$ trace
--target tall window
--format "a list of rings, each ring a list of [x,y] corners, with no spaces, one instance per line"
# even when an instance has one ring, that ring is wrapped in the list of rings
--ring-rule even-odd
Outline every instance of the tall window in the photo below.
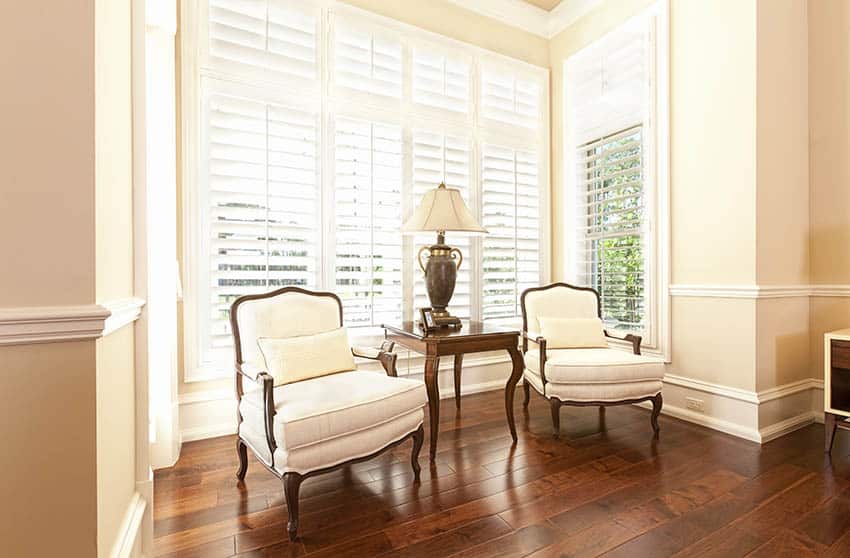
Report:
[[[292,285],[335,291],[343,301],[345,321],[354,334],[383,323],[414,319],[416,307],[429,305],[415,257],[418,247],[434,243],[433,235],[401,236],[401,225],[427,190],[443,182],[458,190],[491,234],[483,239],[449,234],[448,242],[464,250],[464,259],[450,309],[454,314],[473,319],[516,318],[519,292],[544,280],[548,263],[542,253],[548,212],[541,201],[548,187],[547,71],[341,4],[306,0],[187,0],[183,33],[184,197],[186,376],[189,381],[229,374],[233,356],[228,307],[237,296]]]
[[[666,114],[659,84],[659,68],[665,67],[658,39],[662,8],[654,6],[571,57],[565,63],[565,86],[568,165],[572,172],[568,178],[568,250],[569,280],[577,284],[591,286],[600,293],[603,319],[608,329],[642,334],[648,347],[660,349],[665,281],[663,274],[665,247],[658,242],[665,198],[664,147],[666,143]]]

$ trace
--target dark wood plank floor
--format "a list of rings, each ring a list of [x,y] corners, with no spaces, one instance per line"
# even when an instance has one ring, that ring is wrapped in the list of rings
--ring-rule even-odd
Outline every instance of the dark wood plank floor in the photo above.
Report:
[[[287,556],[333,557],[404,556],[440,557],[658,556],[850,556],[850,434],[839,432],[831,460],[822,453],[823,426],[815,424],[762,446],[662,416],[660,440],[652,441],[648,412],[634,407],[609,408],[602,419],[596,408],[563,408],[561,439],[552,439],[549,405],[534,395],[528,414],[524,414],[517,396],[518,445],[512,446],[504,415],[502,391],[464,397],[462,411],[456,411],[452,399],[443,400],[437,461],[429,468],[426,450],[421,454],[422,484],[414,485],[408,462],[410,443],[373,461],[305,481],[301,491],[301,541],[289,543],[285,534],[286,511],[281,483],[251,458],[245,487],[237,486],[235,440],[232,436],[185,444],[177,466],[155,474],[155,555],[172,557]]]

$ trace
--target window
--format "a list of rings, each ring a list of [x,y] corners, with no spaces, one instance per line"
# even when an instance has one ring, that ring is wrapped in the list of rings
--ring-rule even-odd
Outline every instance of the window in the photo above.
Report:
[[[603,319],[607,329],[642,334],[646,346],[659,352],[666,352],[666,289],[667,249],[662,239],[666,237],[666,129],[664,41],[659,31],[665,14],[661,2],[571,57],[565,64],[565,91],[567,123],[567,159],[573,172],[568,185],[568,247],[569,281],[593,287],[600,293]]]
[[[188,381],[229,374],[233,356],[228,310],[235,297],[290,285],[334,291],[342,298],[346,324],[356,336],[384,322],[415,319],[417,307],[428,305],[422,274],[415,261],[419,246],[434,244],[434,235],[401,236],[400,227],[426,191],[442,182],[460,190],[469,207],[493,233],[483,238],[448,234],[447,242],[462,249],[464,258],[450,308],[454,314],[473,319],[517,318],[519,292],[548,279],[548,260],[540,250],[546,240],[548,173],[548,71],[328,0],[194,0],[187,3],[183,20],[198,23],[183,30],[184,214],[186,377]]]

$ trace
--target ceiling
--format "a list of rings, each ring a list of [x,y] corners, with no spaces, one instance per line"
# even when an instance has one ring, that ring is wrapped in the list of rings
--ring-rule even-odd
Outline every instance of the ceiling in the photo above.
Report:
[[[556,7],[557,5],[561,3],[561,0],[524,0],[528,3],[547,11],[550,11]]]

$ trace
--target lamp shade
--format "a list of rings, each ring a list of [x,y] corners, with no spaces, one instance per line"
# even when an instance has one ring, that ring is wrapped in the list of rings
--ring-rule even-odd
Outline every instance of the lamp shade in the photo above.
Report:
[[[409,234],[422,231],[455,231],[471,233],[487,233],[487,230],[482,227],[471,213],[463,200],[459,190],[452,188],[447,188],[443,182],[438,187],[426,193],[413,214],[402,226],[402,233]]]

